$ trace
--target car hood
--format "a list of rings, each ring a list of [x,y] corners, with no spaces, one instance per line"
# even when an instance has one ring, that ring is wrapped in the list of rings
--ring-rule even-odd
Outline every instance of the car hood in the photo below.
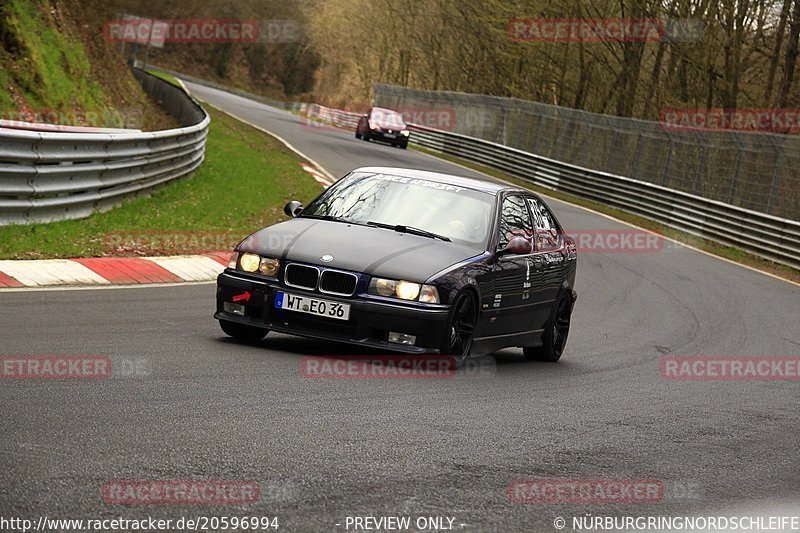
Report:
[[[252,252],[264,256],[277,257],[285,261],[295,261],[398,279],[420,282],[426,281],[433,275],[449,266],[482,253],[477,246],[469,246],[455,242],[448,242],[386,229],[321,220],[297,218],[255,232],[240,243],[237,250]],[[327,263],[320,260],[323,255],[333,256],[333,260]]]

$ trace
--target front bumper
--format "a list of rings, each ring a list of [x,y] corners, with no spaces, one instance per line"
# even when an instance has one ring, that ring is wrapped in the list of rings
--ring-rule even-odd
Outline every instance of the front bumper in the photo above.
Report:
[[[368,137],[374,140],[378,140],[395,144],[407,144],[409,137],[404,135],[402,135],[398,132],[389,133],[381,130],[368,130]]]
[[[450,310],[445,306],[429,307],[405,305],[382,301],[374,301],[356,296],[345,298],[300,289],[284,287],[280,282],[252,278],[226,269],[217,279],[217,307],[214,318],[268,329],[273,331],[332,341],[356,344],[385,351],[409,353],[437,353],[445,334]],[[276,291],[281,291],[338,302],[350,304],[350,317],[346,321],[276,308],[274,304]],[[224,302],[232,302],[233,297],[246,291],[251,295],[248,301],[239,301],[245,308],[244,316],[229,313],[224,310]],[[388,331],[404,333],[417,336],[414,346],[388,342]]]

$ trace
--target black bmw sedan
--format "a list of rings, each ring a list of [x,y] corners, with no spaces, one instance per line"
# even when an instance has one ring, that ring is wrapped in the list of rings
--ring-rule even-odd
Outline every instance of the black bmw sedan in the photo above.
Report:
[[[537,195],[525,189],[444,174],[395,168],[369,167],[354,170],[305,206],[291,201],[284,209],[292,219],[254,232],[236,247],[226,270],[218,276],[216,317],[225,333],[241,340],[258,341],[271,331],[368,346],[385,352],[436,353],[452,356],[459,364],[471,355],[487,354],[505,347],[522,347],[526,359],[557,361],[564,351],[575,301],[576,243],[566,235],[550,209]]]

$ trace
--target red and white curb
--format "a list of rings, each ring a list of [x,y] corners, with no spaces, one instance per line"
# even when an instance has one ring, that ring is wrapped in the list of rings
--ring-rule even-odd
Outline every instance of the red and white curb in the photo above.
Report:
[[[335,181],[325,175],[316,168],[310,165],[305,163],[301,163],[302,168],[307,172],[319,183],[326,189],[334,183]]]
[[[231,252],[214,252],[206,254],[158,257],[112,257],[40,260],[0,260],[0,288],[71,286],[100,286],[213,281],[226,266]]]
[[[114,257],[35,260],[0,260],[0,288],[34,288],[68,286],[108,286],[213,281],[226,267],[231,252],[216,252],[199,255],[190,255],[155,257]],[[313,166],[302,162],[301,167],[326,189],[333,184],[334,180]]]

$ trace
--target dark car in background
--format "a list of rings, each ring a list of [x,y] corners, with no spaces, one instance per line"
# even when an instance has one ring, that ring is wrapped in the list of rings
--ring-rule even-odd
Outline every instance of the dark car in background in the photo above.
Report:
[[[459,364],[469,356],[489,353],[505,347],[522,347],[526,358],[556,362],[563,354],[575,299],[576,247],[539,196],[521,188],[431,172],[370,166],[352,171],[304,207],[292,201],[284,209],[293,219],[257,231],[238,244],[225,271],[218,277],[216,318],[226,334],[247,341],[260,341],[269,330],[413,354],[438,353],[452,356]]]
[[[355,137],[366,141],[375,140],[384,141],[401,148],[406,149],[408,144],[410,133],[401,114],[392,110],[377,107],[373,107],[369,112],[361,116],[356,128]]]

